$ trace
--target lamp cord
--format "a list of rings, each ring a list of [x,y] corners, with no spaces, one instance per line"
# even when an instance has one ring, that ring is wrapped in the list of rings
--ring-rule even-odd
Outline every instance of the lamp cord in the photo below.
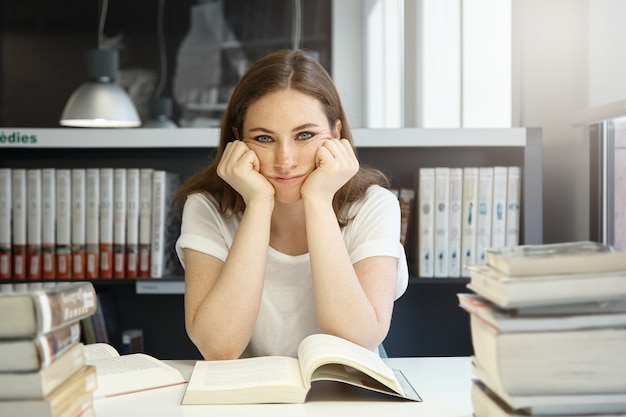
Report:
[[[165,43],[164,28],[164,10],[165,0],[159,0],[158,6],[157,27],[157,32],[159,48],[160,64],[160,73],[159,82],[155,91],[155,98],[160,97],[164,88],[167,75],[167,59]]]
[[[301,21],[302,7],[301,0],[294,0],[294,8],[293,27],[293,31],[292,46],[294,50],[300,49],[301,37]]]
[[[98,49],[104,49],[104,28],[107,14],[108,10],[108,0],[102,0],[102,4],[101,6],[99,23],[98,32]]]

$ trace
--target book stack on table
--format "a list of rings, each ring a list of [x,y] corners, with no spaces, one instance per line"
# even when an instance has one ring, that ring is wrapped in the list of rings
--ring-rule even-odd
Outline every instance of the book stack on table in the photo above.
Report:
[[[468,286],[474,293],[458,294],[460,305],[469,313],[473,348],[472,369],[475,376],[471,394],[475,417],[494,416],[626,416],[626,270],[626,251],[594,242],[569,242],[556,244],[532,245],[487,249],[487,265],[468,266],[471,276]]]
[[[80,320],[93,314],[96,308],[96,292],[91,282],[40,283],[0,284],[0,417],[36,416],[41,417],[72,417],[93,415],[92,394],[97,385],[96,368],[86,364],[80,337]]]

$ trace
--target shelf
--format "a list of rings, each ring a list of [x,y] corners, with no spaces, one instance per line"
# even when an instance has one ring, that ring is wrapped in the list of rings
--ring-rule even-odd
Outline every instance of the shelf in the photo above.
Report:
[[[217,147],[220,128],[191,128],[165,129],[151,128],[117,129],[44,128],[40,129],[9,127],[0,129],[0,149],[25,148],[195,148],[206,148]],[[417,128],[379,129],[353,128],[352,132],[356,146],[363,148],[448,147],[523,147],[528,145],[527,138],[529,137],[527,128],[487,128],[464,129],[458,128],[427,129]]]
[[[184,280],[159,280],[153,279],[149,280],[136,281],[135,289],[137,294],[184,294]]]

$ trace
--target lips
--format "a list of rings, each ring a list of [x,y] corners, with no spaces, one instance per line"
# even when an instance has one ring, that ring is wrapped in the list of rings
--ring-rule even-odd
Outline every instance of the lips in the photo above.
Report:
[[[275,176],[271,177],[272,181],[282,184],[290,184],[297,183],[301,181],[301,179],[305,177],[304,175],[294,175],[292,176]]]

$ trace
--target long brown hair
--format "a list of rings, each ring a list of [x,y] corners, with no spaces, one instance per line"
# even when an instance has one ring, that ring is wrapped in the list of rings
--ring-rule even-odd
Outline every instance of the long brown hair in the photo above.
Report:
[[[293,89],[313,97],[320,101],[330,126],[335,126],[337,120],[341,122],[341,137],[349,140],[354,148],[354,143],[340,98],[332,79],[324,68],[314,59],[301,50],[281,50],[264,55],[250,67],[239,81],[232,94],[221,123],[220,141],[215,159],[207,167],[191,177],[179,188],[176,200],[181,205],[190,194],[208,192],[216,198],[223,213],[241,214],[245,208],[243,198],[227,183],[217,175],[217,167],[227,143],[236,140],[232,129],[242,132],[247,110],[251,104],[266,94],[285,89]],[[389,188],[389,182],[386,176],[380,171],[369,167],[361,166],[357,174],[336,193],[333,202],[333,208],[341,225],[345,225],[349,219],[340,218],[340,213],[346,204],[360,199],[370,185],[376,184]]]

